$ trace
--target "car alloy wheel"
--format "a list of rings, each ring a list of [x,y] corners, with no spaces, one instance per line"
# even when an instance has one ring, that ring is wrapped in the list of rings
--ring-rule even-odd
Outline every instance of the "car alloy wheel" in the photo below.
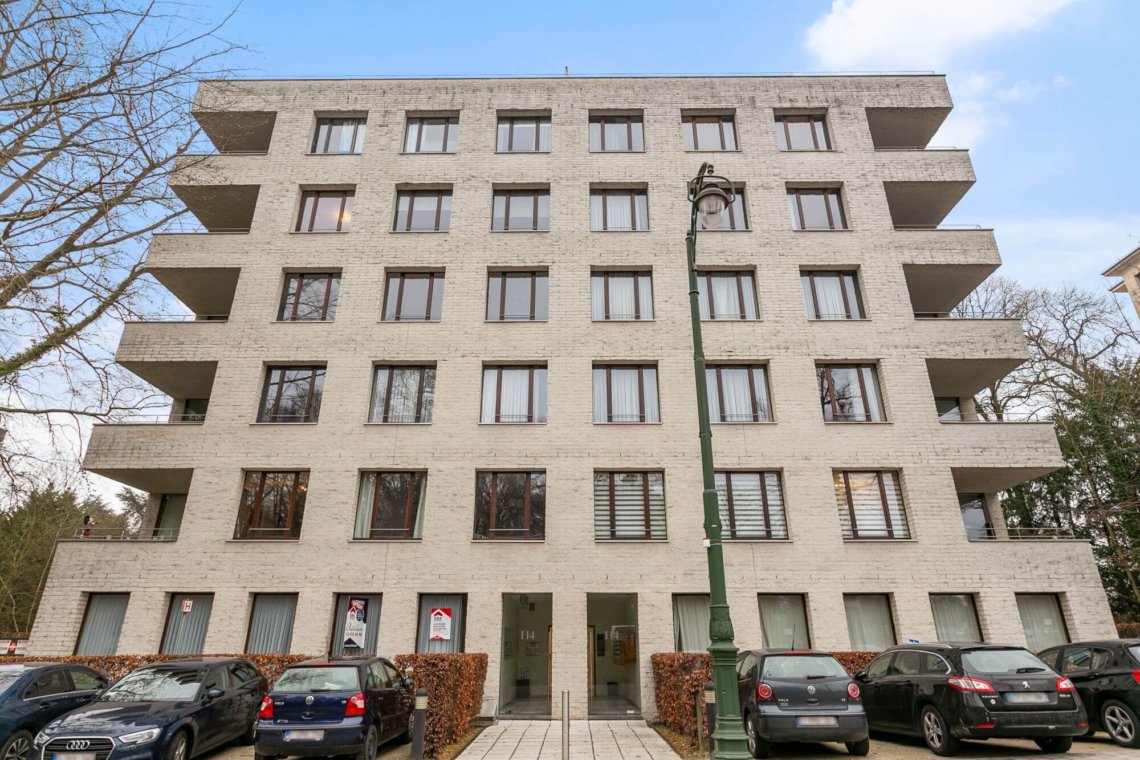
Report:
[[[1136,728],[1131,717],[1125,709],[1115,704],[1109,704],[1104,711],[1104,722],[1106,730],[1114,740],[1122,744],[1132,742],[1136,735]]]
[[[937,714],[932,711],[927,711],[923,716],[923,729],[924,737],[931,748],[940,748],[944,741],[944,730]]]
[[[756,732],[754,723],[751,718],[746,718],[745,722],[747,745],[749,750],[754,758],[756,755]]]
[[[27,760],[30,749],[30,742],[26,733],[22,732],[13,737],[5,750],[3,760]]]
[[[186,760],[187,752],[187,743],[186,734],[179,732],[174,738],[172,751],[167,755],[168,760]]]

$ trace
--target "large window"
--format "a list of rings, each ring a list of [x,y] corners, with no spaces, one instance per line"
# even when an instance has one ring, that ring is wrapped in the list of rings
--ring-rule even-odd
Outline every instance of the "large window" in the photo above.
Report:
[[[857,274],[853,271],[802,271],[801,276],[807,316],[809,320],[840,320],[863,319],[865,315],[857,282]]]
[[[513,272],[489,272],[488,279],[486,317],[487,321],[544,321],[548,320],[549,284],[548,274],[544,271],[517,271]]]
[[[880,651],[896,644],[896,640],[889,595],[885,594],[844,594],[844,602],[851,649],[855,651]]]
[[[807,622],[805,597],[801,594],[759,594],[758,599],[762,630],[763,644],[765,648],[785,648],[806,650],[810,648],[810,634]]]
[[[711,365],[706,368],[706,382],[711,421],[723,423],[748,423],[769,422],[773,420],[765,366]]]
[[[817,365],[817,378],[824,420],[830,422],[882,422],[886,419],[875,365],[868,364],[852,365],[826,365]]]
[[[889,471],[836,471],[833,476],[844,540],[866,539],[907,539],[909,535],[901,488],[897,473]]]
[[[366,119],[360,118],[321,118],[317,120],[317,127],[314,137],[311,152],[317,154],[357,154],[362,152],[366,129]]]
[[[289,654],[296,611],[297,594],[254,594],[245,652],[249,654]]]
[[[395,540],[418,539],[422,537],[423,507],[427,474],[421,471],[381,472],[368,471],[361,474],[360,487],[354,532],[354,539],[373,540]]]
[[[595,365],[593,372],[593,419],[595,423],[638,423],[660,422],[656,366],[608,365]]]
[[[935,625],[937,640],[942,641],[953,641],[982,642],[975,599],[972,594],[931,594],[930,599]]]
[[[653,304],[652,277],[650,271],[636,272],[605,272],[593,272],[591,279],[591,318],[595,321],[623,321],[650,320],[654,319]]]
[[[551,148],[551,118],[547,116],[500,117],[498,122],[496,151],[501,152],[549,152]]]
[[[831,188],[788,188],[787,193],[793,228],[797,230],[834,230],[847,228],[840,200],[840,190]]]
[[[383,313],[383,321],[439,321],[441,316],[444,281],[444,272],[393,272],[388,274]]]
[[[281,321],[333,321],[335,314],[339,289],[340,274],[334,273],[294,273],[286,273],[281,303],[277,319]]]
[[[544,540],[546,481],[545,472],[478,472],[476,476],[476,497],[474,527],[474,539],[479,540]]]
[[[481,423],[543,423],[547,421],[547,370],[545,366],[486,366],[483,373]]]
[[[709,634],[710,616],[710,594],[678,594],[673,596],[673,604],[675,652],[707,652],[711,642]]]
[[[731,472],[724,471],[715,473],[715,481],[722,527],[722,539],[729,540],[788,539],[788,534],[780,474],[776,472]]]
[[[248,471],[246,474],[234,539],[298,539],[301,528],[308,480],[308,471]]]
[[[81,628],[74,652],[77,655],[112,655],[116,653],[130,594],[122,593],[90,593],[88,597]]]
[[[334,609],[334,618],[332,635],[329,650],[331,657],[341,657],[347,655],[375,655],[378,647],[378,635],[382,598],[380,594],[354,594],[337,594]],[[354,638],[346,640],[346,624],[350,610],[351,604],[354,618],[364,623],[364,631],[363,642]]]
[[[466,595],[458,594],[421,594],[419,598],[419,608],[416,649],[416,653],[456,653],[464,651],[464,642],[466,615]]]
[[[166,623],[162,641],[161,652],[165,654],[188,655],[198,655],[204,652],[206,634],[210,620],[214,598],[214,594],[190,594],[172,593],[170,598]]]
[[[683,146],[685,150],[712,151],[737,151],[734,116],[730,114],[720,115],[682,115]]]
[[[398,190],[395,218],[393,224],[393,232],[444,232],[449,231],[452,194],[450,189],[433,189],[429,190]]]
[[[659,472],[606,472],[594,473],[594,488],[595,540],[666,540],[664,474]]]
[[[1024,628],[1028,649],[1035,652],[1059,644],[1068,643],[1070,639],[1058,595],[1049,593],[1015,594],[1020,617]]]
[[[550,193],[548,189],[528,189],[526,190],[495,190],[493,199],[492,231],[549,231],[550,213]]]
[[[431,423],[434,401],[436,370],[434,366],[424,365],[377,365],[374,369],[373,387],[369,415],[369,423]]]
[[[958,497],[962,519],[968,540],[991,540],[997,537],[990,517],[985,495],[978,493],[959,493]]]
[[[590,231],[643,231],[648,229],[647,191],[636,189],[592,189],[590,195]]]
[[[313,423],[318,422],[326,370],[325,366],[272,366],[267,368],[260,408],[257,421],[263,423]]]
[[[404,147],[404,153],[455,153],[458,136],[458,117],[408,117]]]
[[[350,226],[354,200],[354,190],[334,190],[332,191],[303,191],[301,207],[296,227],[296,232],[346,232]]]
[[[750,271],[698,271],[698,297],[701,320],[754,320],[758,318],[758,312],[755,288],[754,274]]]
[[[824,115],[777,115],[776,120],[776,128],[778,144],[781,151],[818,151],[831,150]]]
[[[745,206],[745,192],[743,187],[736,187],[734,191],[734,201],[730,204],[726,205],[722,213],[720,223],[717,228],[711,228],[706,225],[703,216],[698,215],[698,229],[703,231],[711,229],[720,230],[744,230],[748,228]]]
[[[644,152],[643,119],[641,115],[602,115],[591,115],[589,122],[589,151],[594,152]]]

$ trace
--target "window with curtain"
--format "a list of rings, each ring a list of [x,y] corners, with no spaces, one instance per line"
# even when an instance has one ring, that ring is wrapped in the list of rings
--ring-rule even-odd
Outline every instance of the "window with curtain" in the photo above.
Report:
[[[844,604],[851,647],[852,651],[880,651],[897,643],[894,628],[889,594],[844,594]]]
[[[780,474],[774,471],[764,472],[732,472],[723,471],[715,473],[715,481],[722,527],[722,540],[788,539],[788,534]]]
[[[406,127],[406,133],[403,151],[407,153],[455,153],[459,131],[458,126],[458,116],[442,117],[408,117]]]
[[[545,472],[507,472],[479,472],[476,476],[476,498],[474,528],[474,539],[479,540],[544,540],[546,480]]]
[[[710,614],[710,596],[706,594],[678,594],[673,596],[673,607],[675,652],[706,652],[711,643],[709,634]]]
[[[982,642],[975,600],[973,594],[931,594],[930,599],[938,641]]]
[[[683,146],[685,150],[710,151],[737,151],[734,118],[733,114],[707,115],[683,114],[682,123]]]
[[[594,272],[591,276],[591,320],[596,321],[621,321],[652,320],[654,316],[651,272],[606,272]]]
[[[376,365],[374,369],[373,387],[369,413],[369,423],[431,423],[434,403],[436,369],[434,365]]]
[[[333,321],[337,303],[340,277],[339,273],[326,273],[294,272],[286,274],[280,308],[277,317],[278,321]]]
[[[537,116],[498,117],[496,152],[549,152],[551,148],[551,120],[549,115]]]
[[[262,423],[314,423],[318,421],[326,370],[325,366],[271,366],[267,368],[257,422]]]
[[[548,320],[549,288],[549,279],[547,271],[513,271],[509,272],[489,272],[488,278],[486,317],[487,321],[544,321]]]
[[[338,657],[356,655],[375,655],[378,647],[378,635],[382,598],[381,594],[338,594],[334,607],[334,618],[332,635],[329,648],[331,657]],[[345,628],[348,615],[350,599],[365,599],[365,634],[362,648],[345,647]]]
[[[743,366],[739,365],[714,365],[706,367],[706,382],[711,421],[722,423],[748,423],[769,422],[773,421],[767,378],[766,366],[762,365]]]
[[[804,294],[807,317],[811,320],[848,320],[865,318],[860,292],[857,283],[857,273],[853,271],[802,271],[801,278]]]
[[[311,150],[315,154],[358,154],[362,152],[366,129],[366,119],[362,117],[349,117],[347,118],[319,118]]]
[[[1025,633],[1028,649],[1035,652],[1059,644],[1068,643],[1070,639],[1058,595],[1049,593],[1015,595],[1019,613]]]
[[[306,191],[302,193],[302,202],[295,232],[345,232],[349,230],[354,201],[354,190],[332,190],[328,191]]]
[[[545,423],[547,419],[547,370],[545,366],[484,366],[483,377],[481,423]]]
[[[633,115],[591,114],[589,121],[589,152],[644,152],[643,118],[641,114]]]
[[[122,593],[89,593],[80,632],[75,649],[75,655],[112,655],[116,653],[130,594]]]
[[[466,594],[421,594],[419,598],[419,608],[416,653],[456,653],[464,651],[466,607]],[[443,614],[439,616],[440,621],[449,620],[449,624],[439,626],[433,639],[432,613],[437,610]]]
[[[776,129],[779,151],[822,151],[831,150],[824,115],[776,115]]]
[[[807,623],[805,597],[800,594],[760,594],[758,596],[764,648],[773,648],[810,649],[810,634]]]
[[[787,193],[793,228],[797,230],[834,230],[847,228],[840,198],[840,190],[833,188],[788,188]]]
[[[666,540],[666,527],[664,487],[664,474],[659,472],[594,472],[595,540]]]
[[[308,477],[308,471],[247,471],[234,539],[297,539],[301,530]]]
[[[423,506],[426,487],[427,473],[422,471],[406,471],[394,472],[368,471],[361,474],[358,502],[353,537],[359,540],[397,540],[418,539],[422,537]]]
[[[875,539],[903,539],[910,538],[898,473],[891,471],[835,471],[834,482],[844,540]]]
[[[817,378],[824,420],[830,422],[883,422],[886,418],[876,368],[874,364],[845,365],[817,364]]]
[[[612,365],[595,365],[593,371],[593,422],[598,423],[654,423],[660,421],[656,366]]]
[[[170,599],[161,650],[163,654],[194,655],[203,654],[206,635],[211,616],[214,594],[184,594],[172,593]]]
[[[550,189],[529,190],[495,190],[493,198],[492,231],[548,231],[550,219]]]
[[[976,493],[959,493],[958,497],[962,519],[968,540],[992,540],[997,537],[990,517],[985,495]]]
[[[443,272],[390,272],[387,276],[387,280],[383,313],[383,321],[437,321],[441,320],[442,301],[445,277]]]
[[[592,189],[590,193],[590,231],[643,231],[648,229],[647,191],[635,189]]]
[[[701,319],[706,321],[713,320],[757,320],[758,314],[754,274],[750,271],[698,271],[698,299]]]
[[[734,197],[733,202],[725,207],[722,213],[720,224],[717,228],[710,228],[706,226],[703,216],[698,215],[698,229],[702,231],[712,229],[724,231],[731,230],[744,230],[748,228],[745,206],[745,192],[743,187],[734,187]]]
[[[448,189],[398,190],[393,232],[445,232],[449,230],[451,210],[452,190]]]
[[[289,654],[296,610],[297,594],[254,594],[245,654]]]

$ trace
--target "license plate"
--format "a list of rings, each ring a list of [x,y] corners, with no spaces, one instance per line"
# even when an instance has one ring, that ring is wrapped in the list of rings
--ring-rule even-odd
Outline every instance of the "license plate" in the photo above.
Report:
[[[1030,692],[1028,693],[1007,693],[1006,698],[1007,702],[1011,704],[1048,704],[1050,701],[1049,694],[1042,692]]]
[[[290,730],[284,732],[284,741],[321,741],[324,737],[324,730]]]
[[[70,752],[66,752],[62,753],[53,753],[52,758],[55,760],[95,760],[96,756],[95,752],[86,752],[82,753]]]
[[[833,727],[837,726],[837,718],[833,716],[801,716],[796,718],[796,725],[806,727]]]

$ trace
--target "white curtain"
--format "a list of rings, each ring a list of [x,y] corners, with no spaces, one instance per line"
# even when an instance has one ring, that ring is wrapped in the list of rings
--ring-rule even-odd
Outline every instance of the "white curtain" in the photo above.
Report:
[[[713,310],[716,319],[722,319],[737,320],[741,318],[741,313],[737,282],[737,276],[712,276],[712,290]]]
[[[365,637],[363,649],[353,651],[357,654],[373,655],[377,652],[378,630],[381,607],[381,596],[377,594],[370,595],[354,594],[339,594],[337,598],[334,614],[334,630],[332,639],[329,647],[331,656],[336,657],[345,655],[344,640],[345,626],[347,617],[350,598],[362,598],[366,600],[365,615]]]
[[[603,321],[606,319],[605,312],[605,277],[602,275],[593,275],[591,279],[591,319],[594,321]]]
[[[880,651],[896,643],[890,611],[889,597],[884,594],[849,594],[844,596],[844,602],[851,647],[853,651]]]
[[[721,390],[724,400],[724,406],[721,419],[727,422],[748,422],[753,421],[753,394],[749,386],[749,375],[751,371],[748,367],[738,367],[734,368],[720,368]]]
[[[601,139],[602,125],[598,122],[592,120],[589,126],[589,152],[601,152]]]
[[[593,419],[594,423],[603,423],[607,422],[607,410],[608,388],[606,380],[606,374],[607,370],[604,368],[595,368],[593,371],[593,408],[594,412]]]
[[[540,121],[538,125],[538,150],[541,152],[547,152],[551,150],[551,123],[548,121]]]
[[[623,192],[615,192],[606,195],[606,229],[620,231],[633,229],[632,203],[630,194]]]
[[[360,488],[358,496],[358,502],[354,530],[354,539],[367,539],[371,537],[371,529],[372,511],[377,483],[378,472],[366,472],[361,475]]]
[[[1028,647],[1031,651],[1037,652],[1054,645],[1065,643],[1069,641],[1057,596],[1053,594],[1017,594],[1016,598],[1018,609],[1025,633]]]
[[[612,415],[612,422],[640,422],[639,369],[612,368],[610,372]]]
[[[866,390],[867,400],[869,408],[867,412],[871,421],[879,422],[885,420],[885,413],[874,368],[870,366],[864,366],[859,369],[863,376],[863,385]]]
[[[592,193],[590,197],[590,227],[591,231],[599,231],[603,230],[603,204],[605,201],[605,196],[601,193]]]
[[[416,652],[421,653],[456,653],[464,651],[463,636],[465,621],[465,598],[461,595],[421,594],[420,599],[419,619]],[[449,608],[451,613],[450,639],[431,640],[431,612],[432,608]]]
[[[863,472],[835,472],[835,486],[842,530],[845,539],[892,538],[898,539],[909,538],[909,534],[899,481],[894,473],[881,471]],[[851,511],[854,511],[855,525],[851,524]],[[890,531],[887,525],[886,515],[890,516]],[[886,497],[885,505],[882,496],[885,491]],[[883,486],[880,491],[880,478]]]
[[[770,595],[759,595],[759,602],[764,646],[768,648],[783,648],[806,649],[810,647],[803,596],[796,594]]]
[[[172,594],[166,627],[166,631],[161,650],[162,654],[195,655],[203,653],[205,638],[212,610],[213,594]],[[184,612],[184,603],[190,601],[190,612]]]
[[[89,594],[84,623],[76,649],[76,655],[112,655],[116,653],[129,598],[129,594]]]
[[[839,276],[831,275],[814,277],[817,306],[820,319],[842,320],[847,318],[844,303],[842,280]]]
[[[288,654],[292,636],[297,600],[297,594],[256,594],[251,617],[246,654]]]
[[[643,374],[644,398],[644,414],[645,422],[660,422],[659,409],[658,392],[657,373],[655,368],[647,367],[640,370]]]
[[[967,594],[940,594],[930,596],[937,637],[939,641],[955,641],[978,642],[982,640],[972,597]]]
[[[710,595],[694,594],[692,595],[677,595],[673,596],[674,610],[675,646],[677,652],[706,652],[711,642],[709,635],[710,611]]]
[[[634,282],[631,276],[622,276],[609,278],[609,286],[610,319],[619,320],[632,320],[635,316],[634,291]]]
[[[648,274],[643,274],[636,277],[637,282],[640,311],[640,318],[643,320],[652,320],[654,317],[653,307],[652,284],[651,276]]]
[[[502,368],[501,396],[499,422],[528,422],[528,417],[530,374],[530,370],[526,368]],[[494,412],[492,408],[492,421],[494,421]]]

